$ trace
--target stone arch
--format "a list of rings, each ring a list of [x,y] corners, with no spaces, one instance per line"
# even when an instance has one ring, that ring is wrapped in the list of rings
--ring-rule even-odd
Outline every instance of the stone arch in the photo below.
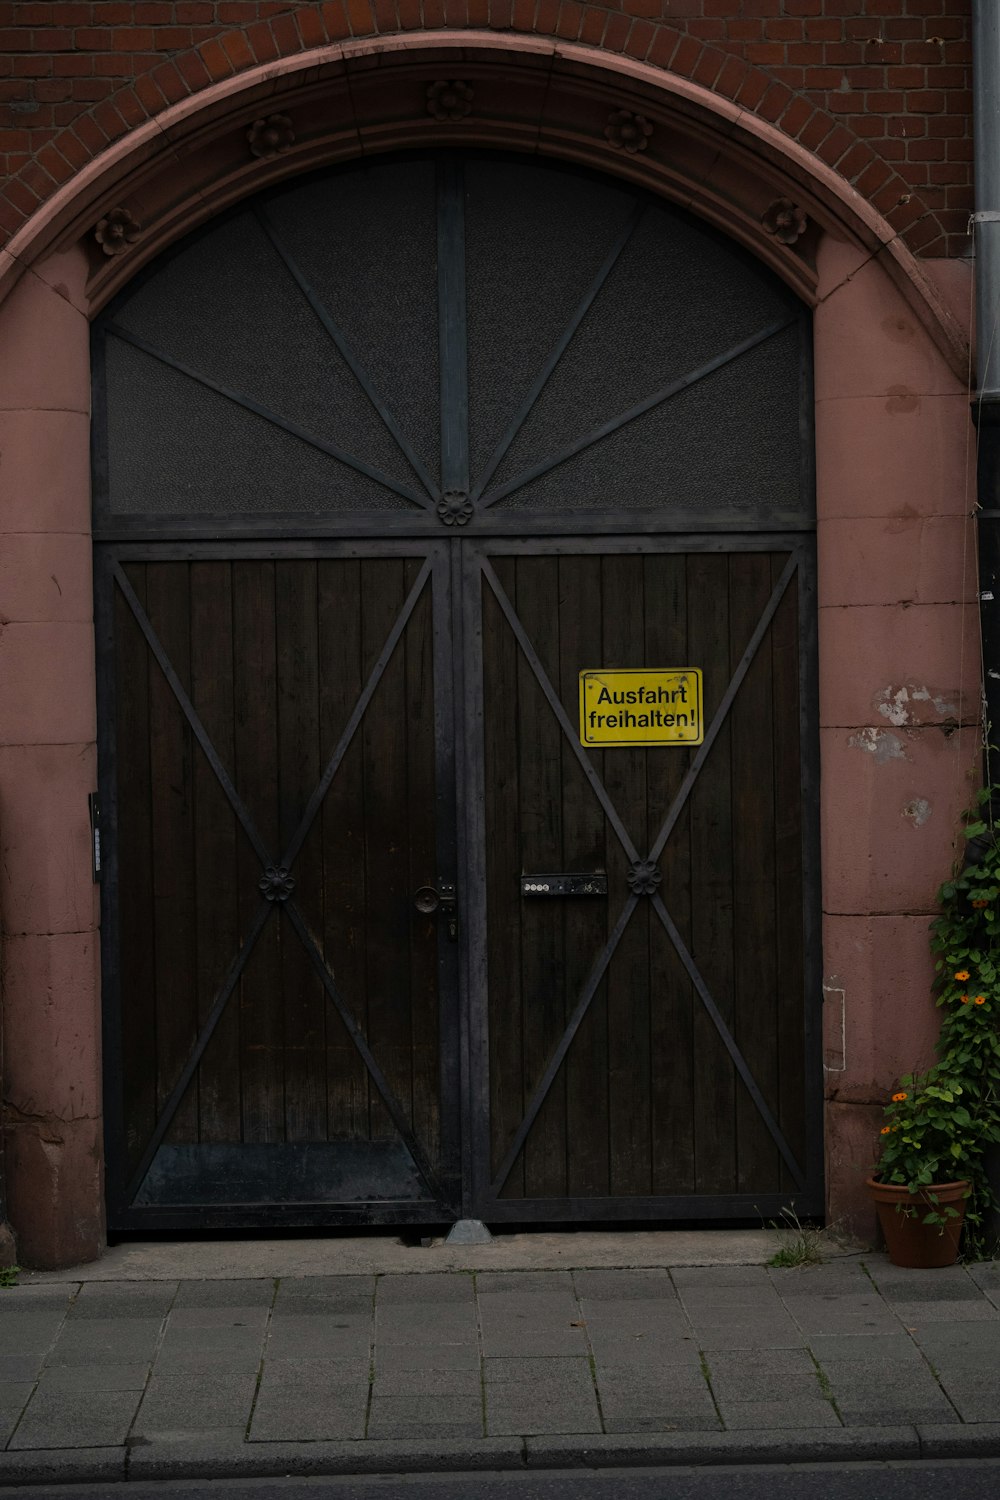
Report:
[[[670,29],[669,71],[655,62],[637,60],[609,26],[602,48],[491,30],[396,33],[367,40],[322,42],[314,8],[202,44],[182,57],[144,75],[50,144],[64,142],[69,158],[45,157],[61,182],[39,165],[34,188],[15,189],[19,213],[29,215],[0,254],[0,299],[25,269],[52,252],[84,240],[91,262],[87,280],[90,310],[97,308],[154,254],[206,217],[261,187],[310,168],[375,152],[449,143],[501,148],[581,162],[641,184],[676,201],[738,238],[787,280],[806,301],[815,302],[818,284],[815,255],[823,237],[846,241],[879,260],[956,372],[965,371],[966,339],[913,250],[933,248],[925,236],[929,219],[905,185],[866,145],[780,83]],[[427,95],[434,82],[464,77],[471,92],[459,110],[434,113]],[[124,210],[131,232],[115,246],[90,232],[114,210]],[[277,115],[288,122],[274,143],[247,140],[255,121]],[[782,199],[801,211],[791,232],[772,221]],[[614,123],[622,111],[643,122],[639,136],[624,139]],[[645,56],[667,57],[649,41]]]

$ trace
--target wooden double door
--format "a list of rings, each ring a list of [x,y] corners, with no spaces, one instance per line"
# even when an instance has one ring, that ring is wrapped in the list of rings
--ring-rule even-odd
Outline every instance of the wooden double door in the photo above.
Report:
[[[821,1210],[815,1033],[816,959],[811,673],[812,545],[808,535],[495,538],[463,535],[365,541],[107,543],[99,549],[109,1205],[111,1229],[335,1224],[736,1219]],[[579,739],[579,673],[612,668],[698,667],[704,672],[703,744],[586,750]],[[577,878],[573,895],[538,890],[553,873]]]

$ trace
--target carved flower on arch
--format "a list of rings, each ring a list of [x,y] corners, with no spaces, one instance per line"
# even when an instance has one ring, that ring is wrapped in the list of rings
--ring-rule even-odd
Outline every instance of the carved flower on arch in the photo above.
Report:
[[[653,125],[644,117],[629,110],[622,109],[613,111],[609,116],[604,132],[606,138],[612,146],[632,154],[646,149],[648,141],[653,132]]]
[[[122,253],[133,242],[137,239],[142,226],[127,209],[119,207],[112,210],[99,221],[94,231],[95,238],[106,256],[112,256]]]
[[[264,872],[258,883],[260,891],[266,900],[273,902],[282,902],[287,901],[294,889],[295,883],[294,879],[287,868],[270,866]]]
[[[781,243],[792,245],[805,233],[809,222],[806,213],[796,204],[786,198],[779,198],[772,203],[762,216],[761,221],[765,231],[777,238]]]
[[[294,143],[295,135],[290,117],[283,114],[276,114],[255,120],[247,132],[247,139],[252,155],[261,158],[271,157],[288,150]]]
[[[427,112],[434,118],[440,121],[457,122],[471,114],[474,91],[468,83],[459,80],[434,82],[427,87]]]
[[[473,504],[467,492],[463,490],[449,490],[444,492],[437,505],[437,513],[443,524],[450,526],[464,526],[473,515]]]
[[[654,895],[661,881],[663,875],[653,860],[639,860],[631,865],[626,876],[628,885],[635,895]]]

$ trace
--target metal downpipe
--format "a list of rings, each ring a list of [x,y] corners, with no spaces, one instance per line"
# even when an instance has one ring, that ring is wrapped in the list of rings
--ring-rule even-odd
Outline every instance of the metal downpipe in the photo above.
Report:
[[[977,492],[979,507],[979,585],[984,667],[984,698],[987,778],[993,783],[1000,781],[1000,752],[991,748],[1000,744],[1000,7],[995,0],[973,0],[973,109],[976,201],[975,280],[977,360],[977,388],[972,411],[978,431]]]

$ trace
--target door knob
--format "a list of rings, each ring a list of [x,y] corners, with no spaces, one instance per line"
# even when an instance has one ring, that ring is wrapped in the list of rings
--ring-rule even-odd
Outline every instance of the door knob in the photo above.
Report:
[[[457,898],[455,883],[442,881],[437,888],[429,885],[421,887],[414,894],[414,907],[424,915],[432,915],[440,911],[447,922],[448,936],[451,941],[456,941],[458,933],[457,916]]]

